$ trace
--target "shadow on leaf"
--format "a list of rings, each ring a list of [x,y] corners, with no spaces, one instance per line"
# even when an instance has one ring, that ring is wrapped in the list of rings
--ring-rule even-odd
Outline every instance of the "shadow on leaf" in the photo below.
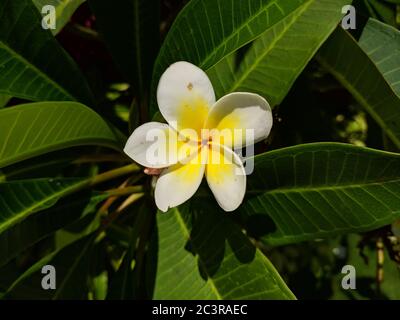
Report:
[[[218,207],[211,199],[207,200],[203,199],[192,200],[188,206],[187,212],[191,212],[192,227],[190,234],[190,239],[184,248],[190,252],[199,256],[198,262],[199,266],[199,271],[204,279],[214,276],[220,268],[224,268],[224,264],[228,264],[231,259],[235,259],[242,264],[250,263],[254,258],[256,249],[242,232],[232,219],[231,214],[224,211]]]

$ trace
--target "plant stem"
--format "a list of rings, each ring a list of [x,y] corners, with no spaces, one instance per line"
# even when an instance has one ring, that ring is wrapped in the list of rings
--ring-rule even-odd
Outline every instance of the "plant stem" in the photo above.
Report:
[[[98,155],[91,155],[83,156],[77,159],[72,162],[74,164],[97,163],[106,162],[125,162],[129,161],[128,159],[123,157],[119,155],[109,154],[100,154]]]
[[[105,193],[111,196],[121,196],[133,194],[138,193],[143,193],[144,189],[144,187],[140,185],[138,186],[132,186],[123,188],[111,189],[106,191]]]
[[[101,232],[102,233],[119,217],[126,207],[130,205],[138,200],[144,196],[144,193],[136,193],[135,195],[136,197],[130,201],[130,203],[124,206],[119,208],[115,211],[113,212],[104,219],[98,231],[100,236]]]
[[[105,172],[85,180],[80,183],[73,188],[68,192],[68,195],[73,193],[78,192],[104,182],[132,173],[139,172],[141,168],[135,164],[131,164],[126,166],[125,166]],[[135,190],[125,190],[126,194],[133,191],[137,190],[138,186],[136,186]],[[114,190],[116,189],[111,189]],[[115,192],[117,191],[112,191]]]
[[[135,164],[132,164],[125,166],[112,170],[103,173],[93,177],[89,180],[87,182],[87,186],[90,187],[107,181],[116,178],[132,173],[138,172],[141,170],[140,167]]]

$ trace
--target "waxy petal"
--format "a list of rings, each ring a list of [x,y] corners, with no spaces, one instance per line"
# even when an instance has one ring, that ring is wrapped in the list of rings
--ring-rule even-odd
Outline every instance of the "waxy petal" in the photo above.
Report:
[[[185,202],[193,196],[199,187],[204,175],[206,158],[208,149],[203,147],[193,156],[187,164],[181,164],[179,163],[164,170],[161,174],[156,184],[155,193],[155,199],[157,207],[162,211],[165,212],[170,208],[175,207]]]
[[[226,95],[218,100],[210,111],[205,127],[211,130],[216,129],[212,134],[213,140],[217,143],[225,145],[235,149],[241,148],[247,145],[253,144],[266,138],[269,134],[273,123],[273,119],[271,109],[267,101],[259,95],[251,93],[237,92]]]
[[[148,168],[164,168],[183,160],[197,150],[197,144],[191,143],[185,143],[181,138],[176,131],[166,124],[155,122],[150,122],[144,124],[136,129],[132,134],[125,145],[124,152],[136,162]]]
[[[219,145],[213,144],[209,151],[207,164],[205,173],[208,184],[218,203],[224,210],[229,212],[237,209],[243,201],[246,189],[246,174],[242,163],[238,155],[226,147]]]
[[[200,132],[203,127],[210,109],[215,102],[215,96],[212,84],[205,72],[196,66],[187,62],[182,61],[172,64],[162,75],[158,85],[157,94],[158,105],[161,113],[167,122],[174,128],[179,131],[186,129],[191,129],[195,131],[197,135],[185,132],[184,135],[191,139],[201,139]]]

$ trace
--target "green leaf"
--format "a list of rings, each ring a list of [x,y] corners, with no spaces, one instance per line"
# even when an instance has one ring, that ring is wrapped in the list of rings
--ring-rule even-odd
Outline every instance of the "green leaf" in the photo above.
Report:
[[[322,47],[319,52],[317,57],[319,62],[343,85],[385,131],[388,136],[392,139],[396,146],[400,147],[400,100],[386,80],[376,65],[350,34],[340,27],[338,27],[328,40]],[[394,51],[388,51],[385,57],[389,57]]]
[[[33,180],[20,180],[9,182],[0,183],[0,235],[6,230],[19,223],[34,213],[52,206],[62,197],[80,188],[87,181],[83,179],[35,179]]]
[[[137,285],[138,286],[140,279],[137,278],[141,275],[137,271],[136,264],[137,266],[136,255],[138,241],[140,234],[143,230],[144,224],[150,213],[149,208],[144,204],[138,211],[132,230],[130,234],[129,246],[120,266],[114,277],[108,292],[107,297],[108,300],[121,300],[138,299],[139,297]]]
[[[79,158],[79,151],[74,149],[70,149],[68,150],[60,150],[60,152],[48,153],[38,157],[12,165],[2,169],[2,174],[0,174],[0,182],[24,179],[31,179],[47,177],[56,176],[66,168],[69,166],[73,165],[77,158]]]
[[[149,89],[151,78],[152,69],[160,43],[159,26],[160,3],[156,0],[120,0],[116,1],[90,0],[89,3],[96,17],[96,21],[105,40],[106,44],[109,48],[119,69],[123,72],[132,85],[136,95],[141,96]]]
[[[5,299],[65,299],[87,299],[88,288],[86,284],[89,271],[91,255],[94,250],[94,234],[91,234],[65,247],[46,256],[36,263],[26,271],[13,283],[4,296]],[[55,266],[56,272],[56,290],[43,290],[41,283],[44,276],[41,272],[43,266],[50,265]]]
[[[286,148],[265,153],[255,157],[255,171],[248,179],[248,196],[241,208],[243,221],[249,233],[254,237],[259,238],[266,244],[279,245],[355,232],[369,231],[389,224],[400,217],[400,155],[346,144],[332,143],[313,143]]]
[[[50,32],[42,28],[41,23],[42,17],[33,4],[31,0],[1,0],[0,6],[0,93],[34,101],[45,100],[79,100],[86,103],[92,103],[92,97],[88,86],[78,67],[58,43]]]
[[[252,244],[237,225],[231,220],[229,215],[216,207],[214,203],[207,202],[194,199],[190,203],[170,210],[166,214],[158,213],[157,218],[159,245],[157,269],[154,293],[155,299],[207,299],[293,299],[294,297],[268,259],[258,250]]]
[[[71,17],[80,5],[86,1],[84,0],[33,0],[34,5],[35,5],[40,13],[42,12],[42,8],[47,5],[51,5],[55,7],[56,15],[56,29],[50,30],[54,35],[58,34],[69,21]]]
[[[210,68],[226,56],[255,39],[267,30],[287,16],[308,0],[239,0],[192,0],[179,14],[169,32],[162,46],[155,65],[152,87],[154,93],[162,72],[171,64],[180,60],[188,61],[205,70]],[[154,100],[155,94],[152,94],[151,115],[158,111]]]
[[[246,91],[258,93],[266,97],[272,107],[279,104],[286,95],[296,79],[319,48],[333,30],[342,16],[341,8],[352,1],[346,0],[313,0],[307,1],[291,14],[283,19],[268,30],[254,42],[237,69],[233,63],[235,58],[229,57],[223,60],[207,71],[218,97],[234,91]]]
[[[5,109],[0,111],[0,168],[36,156],[53,151],[74,146],[89,145],[95,145],[106,146],[118,149],[119,144],[113,132],[107,124],[97,113],[81,104],[73,102],[43,102],[27,104]]]
[[[384,78],[391,87],[394,92],[400,97],[400,31],[392,27],[373,19],[370,18],[364,29],[359,42],[360,47],[365,51],[381,73]]]
[[[106,298],[108,287],[108,275],[107,271],[104,271],[97,275],[95,275],[92,279],[93,285],[92,293],[93,291],[93,299],[96,300],[105,300]]]
[[[13,206],[20,201],[24,200],[27,195],[34,197],[35,200],[40,202],[45,201],[43,196],[38,197],[38,190],[45,190],[50,193],[53,197],[50,202],[46,202],[46,206],[51,206],[51,203],[57,201],[60,197],[60,191],[67,193],[69,187],[74,185],[71,180],[59,179],[51,182],[45,179],[37,179],[39,180],[15,182],[0,185],[1,194],[0,199],[0,208],[3,208],[2,213],[9,213],[9,218],[18,216],[24,210],[23,220],[0,232],[0,266],[5,264],[22,252],[42,239],[60,229],[68,226],[75,221],[82,218],[95,211],[97,205],[108,197],[107,193],[94,195],[87,193],[78,196],[74,195],[61,200],[59,204],[53,206],[46,210],[35,213],[38,210],[33,203],[20,209],[9,212],[10,209],[4,209],[5,206]],[[57,196],[54,193],[54,186],[59,186],[62,185],[67,186],[59,191]],[[25,196],[23,197],[19,196],[22,191]],[[2,225],[7,222],[2,219]],[[8,191],[3,193],[4,189]]]
[[[12,97],[8,95],[0,94],[0,109],[6,106],[6,105],[9,101],[11,98]]]

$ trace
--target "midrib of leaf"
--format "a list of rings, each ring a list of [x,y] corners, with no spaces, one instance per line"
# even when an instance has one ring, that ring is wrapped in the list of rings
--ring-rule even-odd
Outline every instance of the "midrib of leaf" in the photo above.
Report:
[[[280,245],[319,238],[325,238],[351,232],[363,232],[373,230],[393,222],[400,215],[400,195],[398,191],[400,187],[399,166],[399,154],[344,144],[332,143],[313,143],[272,151],[256,157],[254,177],[249,177],[249,186],[262,193],[247,197],[241,208],[245,222],[254,214],[268,215],[276,226],[275,230],[257,230],[262,242],[271,245]],[[244,222],[251,232],[253,226]],[[260,191],[265,183],[267,187]],[[321,156],[317,157],[317,151]],[[284,178],[279,180],[278,176]]]
[[[204,272],[207,276],[208,282],[210,285],[211,289],[216,295],[219,300],[223,300],[223,298],[219,292],[212,279],[208,273],[201,260],[198,256],[197,259],[198,261],[203,267]],[[190,239],[190,234],[188,229],[180,214],[178,209],[175,210],[175,215],[182,232],[186,238],[186,239]]]
[[[31,68],[49,83],[53,86],[55,87],[61,92],[68,97],[73,101],[77,100],[68,92],[57,83],[49,77],[34,65],[32,64],[24,58],[18,53],[12,49],[5,43],[2,41],[0,41],[0,47],[4,48],[7,51],[14,57],[23,63],[23,64],[27,65]],[[0,92],[6,93],[10,93],[7,91],[0,90]],[[32,97],[28,95],[24,95],[25,98],[30,98]],[[20,96],[23,97],[22,93]]]
[[[88,239],[86,245],[78,256],[74,261],[74,262],[70,268],[69,269],[65,277],[64,277],[60,287],[59,286],[52,299],[52,300],[56,300],[62,291],[69,279],[72,275],[76,267],[80,262],[80,261],[91,245],[91,239]]]
[[[42,200],[33,204],[33,205],[25,209],[16,215],[9,219],[4,222],[0,222],[0,233],[1,233],[8,228],[16,223],[30,213],[30,215],[34,213],[36,209],[38,209],[47,203],[51,201],[73,192],[86,185],[87,181],[85,180],[79,180],[76,184],[61,190]]]
[[[38,262],[37,262],[32,266],[25,271],[21,276],[17,278],[7,290],[4,294],[4,296],[8,295],[6,294],[13,291],[18,284],[29,276],[29,271],[33,269],[39,262],[42,262],[43,264],[44,265],[51,261],[51,259],[55,257],[58,252],[62,250],[60,249],[59,251],[55,251],[49,254],[43,258]]]
[[[62,14],[63,11],[67,8],[70,3],[69,4],[69,0],[60,0],[56,10],[56,16],[57,18],[61,18]]]
[[[215,54],[233,38],[238,34],[245,28],[249,28],[248,24],[252,22],[255,19],[263,12],[268,10],[274,3],[281,13],[283,13],[283,12],[279,5],[277,1],[275,0],[276,1],[271,1],[267,6],[263,7],[262,7],[251,17],[246,20],[227,37],[217,46],[204,58],[202,63],[200,63],[199,67],[204,67]],[[251,39],[242,45],[245,45],[253,40],[255,38]],[[226,52],[225,56],[230,53],[232,52]],[[222,57],[220,60],[224,58]],[[218,61],[215,62],[218,63]]]
[[[4,174],[4,178],[8,180],[13,180],[14,177],[23,175],[25,173],[33,172],[37,170],[39,170],[46,167],[50,167],[54,165],[58,165],[62,166],[64,164],[69,161],[73,161],[73,158],[72,160],[67,158],[57,158],[59,159],[55,159],[48,161],[44,161],[40,163],[27,164],[22,167],[15,169],[14,169],[9,172],[5,172]]]
[[[378,114],[370,105],[369,103],[359,91],[351,84],[343,74],[339,72],[332,66],[323,59],[317,56],[318,62],[329,72],[337,78],[342,85],[349,91],[360,104],[364,106],[374,119],[380,126],[386,130],[386,133],[389,137],[396,145],[396,146],[400,148],[400,142],[399,140],[389,127],[386,126],[385,122]],[[375,63],[371,60],[367,54],[363,52],[370,61],[374,68],[379,71]],[[399,97],[394,91],[392,86],[384,79],[384,80],[391,90],[396,97]],[[352,41],[354,41],[358,45],[354,39],[352,37]]]
[[[64,10],[68,7],[71,1],[72,0],[58,0],[56,6],[56,17],[57,19],[62,17],[62,14]],[[45,3],[45,1],[37,1],[33,0],[33,2],[40,12],[40,5],[46,4]]]
[[[389,81],[386,77],[386,73],[388,73],[388,72],[384,73],[382,71],[382,75],[389,86],[396,95],[400,100],[400,89],[398,93],[393,86],[397,84],[396,82],[393,83]],[[362,37],[359,42],[360,47],[366,52],[369,57],[370,57],[377,51],[381,49],[383,45],[377,47],[370,51],[366,50],[361,43],[362,39]],[[370,58],[371,61],[376,67],[379,70],[378,64],[386,60],[387,59],[391,59],[392,57],[395,53],[393,51],[393,54],[384,58],[383,60],[379,61],[376,63],[374,59]],[[392,69],[390,72],[395,72],[400,71],[400,66],[395,69]],[[391,28],[396,32],[398,32],[398,30],[391,26],[387,25],[385,25],[389,28]],[[400,52],[399,48],[396,48],[397,53],[400,54]],[[392,38],[393,41],[397,38]]]
[[[277,284],[278,288],[284,292],[289,300],[297,300],[297,298],[294,293],[290,290],[288,286],[284,285],[286,283],[282,281],[276,281],[275,283]],[[259,255],[263,261],[268,267],[268,270],[272,271],[278,279],[282,277],[281,276],[279,273],[275,268],[275,267],[272,263],[267,257],[264,253],[259,254]]]
[[[107,123],[96,113],[91,109],[79,103],[68,101],[54,101],[50,102],[42,102],[30,103],[0,110],[2,116],[10,116],[9,127],[1,139],[3,143],[0,147],[0,167],[5,167],[20,161],[54,151],[66,148],[82,145],[99,145],[108,147],[120,151],[119,133],[109,127]],[[35,116],[28,118],[23,114],[26,112],[31,112],[36,109],[36,116],[44,110],[48,110],[49,114],[45,117],[40,117],[36,119],[35,124],[37,130],[34,134],[30,131],[19,131],[14,134],[14,129],[17,127],[23,130],[27,130],[32,123]],[[29,134],[35,137],[29,141],[29,146],[22,149],[22,152],[18,153],[15,150],[21,149],[21,145]],[[17,120],[23,116],[24,126]],[[65,113],[67,113],[66,122],[62,120]],[[38,138],[43,138],[39,143],[36,143]],[[49,137],[49,132],[56,132]],[[59,127],[56,126],[61,122],[63,124]],[[71,114],[76,114],[72,118]]]
[[[247,68],[245,72],[234,82],[228,92],[232,92],[236,90],[245,79],[253,72],[269,53],[273,50],[275,46],[285,35],[288,30],[297,22],[297,18],[301,17],[301,16],[315,0],[310,0],[301,7],[295,10],[295,12],[290,15],[291,21],[285,26],[280,34],[276,37],[274,39],[270,44],[267,50],[256,59],[250,68]]]
[[[332,190],[349,188],[362,188],[370,186],[382,186],[383,184],[400,182],[400,178],[396,179],[392,179],[386,180],[382,182],[369,182],[362,184],[337,184],[333,186],[322,186],[304,187],[299,188],[295,187],[291,188],[280,188],[272,190],[255,189],[251,189],[249,193],[258,193],[262,194],[263,193],[270,194],[279,193],[302,192],[316,191],[316,192],[328,190]]]
[[[58,8],[62,8],[63,10],[67,7],[69,0],[60,0],[59,3]],[[58,12],[60,12],[59,10]],[[58,15],[57,17],[59,17]]]

